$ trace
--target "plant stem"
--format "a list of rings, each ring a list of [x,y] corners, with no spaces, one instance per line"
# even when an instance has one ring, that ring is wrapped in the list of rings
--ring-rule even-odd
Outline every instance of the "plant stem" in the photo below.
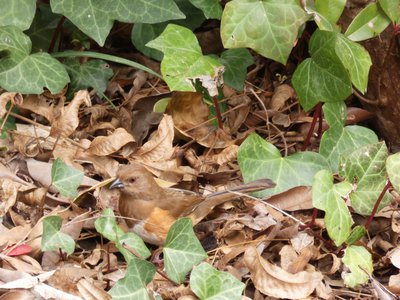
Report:
[[[305,151],[310,143],[311,138],[314,131],[317,119],[318,118],[322,119],[321,116],[322,107],[322,103],[318,103],[316,106],[313,116],[312,122],[306,138],[303,145],[302,151]],[[321,125],[321,133],[322,131],[322,123]]]
[[[380,203],[384,196],[386,192],[392,185],[389,179],[387,182],[381,193],[378,198],[370,215],[364,226],[367,231],[368,229],[368,228],[374,217],[378,209]]]
[[[156,72],[145,66],[130,60],[115,56],[107,54],[100,53],[89,51],[66,51],[62,52],[57,52],[52,54],[53,57],[89,57],[98,59],[102,59],[129,66],[138,69],[145,71],[161,79],[163,79],[161,75]]]
[[[219,128],[223,130],[223,126],[222,117],[219,104],[218,101],[217,96],[213,96],[215,97],[212,97],[216,111],[216,114],[218,122]]]
[[[64,16],[62,16],[59,21],[56,28],[54,33],[49,47],[48,50],[49,53],[53,52],[56,41],[58,36],[62,29],[64,23],[66,19],[66,17]]]

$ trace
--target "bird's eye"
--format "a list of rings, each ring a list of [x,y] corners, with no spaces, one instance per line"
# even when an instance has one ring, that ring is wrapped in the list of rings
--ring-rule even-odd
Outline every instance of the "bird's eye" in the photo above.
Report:
[[[130,183],[134,183],[136,180],[136,178],[132,177],[134,178],[130,178],[129,181]]]

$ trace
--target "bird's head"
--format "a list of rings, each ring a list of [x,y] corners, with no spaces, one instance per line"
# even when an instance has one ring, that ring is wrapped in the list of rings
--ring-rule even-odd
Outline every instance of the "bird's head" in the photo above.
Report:
[[[117,173],[117,179],[111,184],[109,188],[112,189],[117,188],[121,190],[121,193],[126,194],[134,198],[143,199],[148,199],[151,194],[157,193],[161,189],[154,179],[151,173],[147,169],[140,165],[136,163],[128,165],[121,166]]]

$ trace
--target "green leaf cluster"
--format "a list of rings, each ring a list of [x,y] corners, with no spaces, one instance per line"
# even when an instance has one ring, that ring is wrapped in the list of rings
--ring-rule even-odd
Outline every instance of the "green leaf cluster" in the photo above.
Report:
[[[128,264],[125,277],[117,282],[115,286],[110,290],[110,295],[116,299],[150,299],[146,289],[147,284],[153,279],[156,269],[154,265],[146,260],[150,255],[150,253],[142,239],[132,232],[124,233],[121,228],[117,225],[114,214],[111,209],[106,209],[100,218],[95,221],[96,230],[106,238],[115,243],[116,247],[123,255]],[[184,218],[176,221],[169,230],[163,250],[165,269],[167,277],[177,283],[181,283],[185,280],[188,273],[195,266],[208,257],[194,233],[191,220]],[[190,284],[195,294],[201,299],[207,299],[221,295],[229,295],[235,299],[240,299],[244,285],[228,273],[218,271],[207,263],[202,263],[198,267],[194,268],[190,276]],[[202,275],[205,271],[208,275],[208,277]]]
[[[298,94],[301,105],[306,111],[312,109],[318,102],[335,102],[344,101],[352,92],[352,84],[361,91],[365,91],[367,87],[369,69],[372,63],[368,52],[360,45],[353,42],[340,33],[328,31],[317,30],[312,36],[309,46],[309,50],[311,57],[303,61],[297,68],[292,79],[292,83]]]

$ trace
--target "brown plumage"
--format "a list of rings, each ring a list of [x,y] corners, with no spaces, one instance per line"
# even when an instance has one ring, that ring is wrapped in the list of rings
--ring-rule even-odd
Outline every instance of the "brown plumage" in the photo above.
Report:
[[[194,225],[201,221],[215,206],[238,197],[238,196],[228,191],[210,194],[205,197],[196,193],[189,191],[171,188],[163,188],[158,185],[150,172],[141,165],[135,163],[133,164],[120,167],[117,174],[117,179],[111,184],[110,188],[121,188],[119,203],[119,209],[122,216],[127,217],[126,221],[129,228],[143,238],[146,242],[157,245],[162,245],[164,242],[170,227],[179,217],[189,217],[192,221]],[[275,185],[268,179],[264,179],[230,189],[233,191],[246,193],[273,187]]]

